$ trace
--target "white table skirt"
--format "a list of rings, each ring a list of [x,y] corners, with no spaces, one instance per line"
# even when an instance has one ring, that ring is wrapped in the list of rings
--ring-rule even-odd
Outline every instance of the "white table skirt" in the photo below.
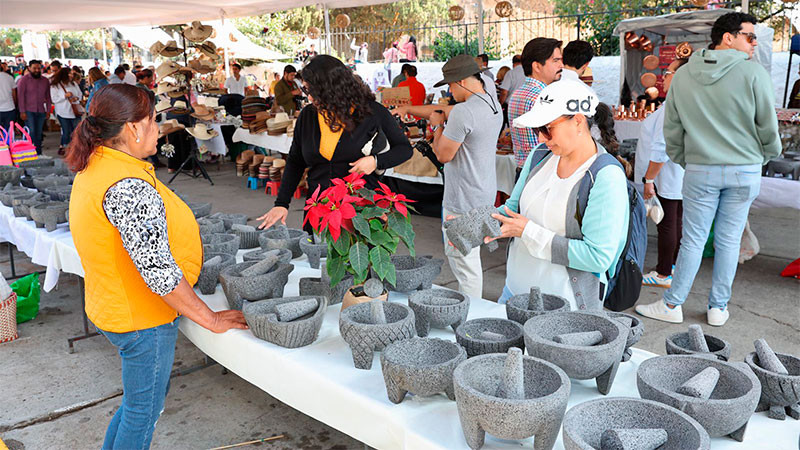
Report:
[[[427,184],[442,185],[444,184],[442,175],[438,173],[436,177],[418,176],[396,173],[392,168],[385,170],[384,176],[400,179],[408,181]]]
[[[515,185],[516,171],[517,166],[514,154],[506,155],[497,154],[495,159],[496,167],[496,174],[497,190],[510,196]]]
[[[215,334],[186,319],[181,320],[180,329],[201,351],[241,377],[288,405],[377,449],[468,449],[461,428],[455,402],[450,401],[442,394],[426,398],[407,396],[401,404],[395,405],[388,400],[380,366],[379,353],[375,354],[371,370],[355,370],[349,348],[340,336],[338,328],[339,304],[328,308],[317,340],[311,345],[297,349],[287,349],[255,338],[249,330],[231,330],[222,334]],[[768,438],[772,449],[794,449],[797,441],[796,424],[790,420],[781,422],[768,419],[764,413],[758,413],[751,418],[744,444],[725,438],[712,439],[712,448],[720,449],[756,448]],[[639,397],[636,387],[635,373],[641,361],[656,355],[635,348],[631,361],[621,365],[609,396]],[[602,397],[598,392],[594,380],[572,380],[569,407],[588,400]],[[311,269],[304,258],[295,262],[295,270],[290,275],[284,296],[298,295],[298,285],[300,277],[319,277],[319,270]],[[493,302],[473,298],[468,319],[483,317],[505,317],[504,307]],[[487,434],[484,449],[519,449],[521,444],[528,448],[532,446],[532,438],[522,441],[503,441]],[[213,295],[200,297],[215,311],[229,308],[220,286]],[[430,336],[454,341],[454,332],[432,329]],[[404,294],[390,293],[390,301],[405,303],[407,298]],[[564,448],[560,435],[555,448]]]
[[[615,133],[619,143],[626,139],[638,139],[642,123],[641,121],[621,120],[615,120]]]
[[[286,134],[282,134],[277,136],[271,136],[266,133],[252,134],[248,130],[241,128],[237,128],[232,136],[232,142],[242,142],[248,144],[253,145],[284,154],[288,154],[291,147],[292,137],[290,137]]]
[[[207,126],[217,132],[217,136],[208,140],[202,140],[195,138],[196,143],[198,147],[205,145],[208,149],[208,153],[216,155],[223,156],[227,154],[228,150],[222,135],[221,124],[212,124],[206,123]]]
[[[786,207],[800,210],[800,181],[784,178],[762,177],[760,193],[753,203],[751,208],[780,207]]]

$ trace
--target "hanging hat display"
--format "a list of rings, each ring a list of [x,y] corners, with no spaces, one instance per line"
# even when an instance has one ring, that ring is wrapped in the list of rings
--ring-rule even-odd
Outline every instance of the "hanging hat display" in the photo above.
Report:
[[[456,5],[451,7],[450,7],[448,11],[449,18],[453,21],[459,21],[463,19],[465,14],[465,11],[463,7]]]
[[[351,23],[351,21],[350,17],[346,14],[338,14],[335,19],[335,23],[338,28],[344,28],[348,27]]]
[[[63,49],[67,49],[71,47],[71,44],[67,41],[65,40],[61,42],[61,45]]]
[[[173,61],[165,61],[156,68],[157,79],[161,79],[167,77],[179,71],[183,67]]]
[[[513,5],[508,1],[501,1],[496,4],[495,8],[495,12],[499,17],[503,18],[507,18],[511,16],[513,12]]]
[[[56,41],[54,45],[54,46],[57,50],[61,50],[62,46],[60,41]]]
[[[103,50],[102,49],[102,44],[98,41],[97,40],[94,44],[94,48],[99,51]]]
[[[320,35],[320,32],[319,28],[312,26],[307,29],[307,35],[309,39],[318,39]]]
[[[195,48],[201,53],[211,59],[215,61],[219,59],[219,55],[217,53],[217,47],[213,42],[207,41],[199,45],[196,45]]]
[[[216,69],[216,63],[212,62],[207,59],[196,59],[189,61],[188,65],[195,71],[202,74],[213,73]]]
[[[150,47],[150,53],[153,55],[158,55],[166,57],[174,57],[179,55],[183,53],[183,49],[179,47],[175,40],[171,40],[164,44],[158,41]]]
[[[212,129],[210,131],[205,124],[198,123],[193,127],[185,130],[194,137],[201,140],[208,140],[218,136],[217,131]]]
[[[193,21],[190,26],[183,29],[183,36],[191,42],[196,43],[200,43],[204,41],[212,35],[213,31],[213,27],[209,25],[205,25],[198,21]]]
[[[180,88],[169,83],[163,82],[159,82],[156,88],[155,94],[158,95],[167,94],[171,92],[173,92],[179,89]]]

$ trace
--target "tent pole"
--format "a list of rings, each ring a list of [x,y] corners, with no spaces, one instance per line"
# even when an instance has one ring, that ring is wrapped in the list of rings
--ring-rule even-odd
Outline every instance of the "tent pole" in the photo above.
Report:
[[[227,46],[228,40],[223,38],[224,44],[224,63],[226,79],[230,77],[230,69],[228,49],[228,44]],[[226,31],[225,20],[224,14],[221,16],[222,32]]]
[[[61,59],[62,61],[65,60],[65,55],[63,45],[64,40],[63,39],[63,32],[60,32],[59,35],[60,42],[59,43],[60,48],[61,52]]]
[[[792,57],[794,53],[790,51],[788,64],[787,69],[786,80],[785,84],[784,95],[782,105],[783,108],[786,108],[787,102],[786,102],[788,91],[788,86],[790,77],[792,61]]]
[[[741,8],[743,13],[749,13],[749,0],[742,0],[742,3]]]
[[[477,7],[478,5],[478,54],[484,54],[484,13],[482,4],[482,0],[478,0]]]
[[[323,3],[324,14],[325,32],[326,37],[325,39],[326,53],[331,54],[330,28],[329,11],[326,3]]]

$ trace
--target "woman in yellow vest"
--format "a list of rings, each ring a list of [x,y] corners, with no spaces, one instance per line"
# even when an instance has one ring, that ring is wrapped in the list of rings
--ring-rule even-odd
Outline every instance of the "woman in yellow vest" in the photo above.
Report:
[[[179,319],[182,314],[213,332],[221,333],[231,328],[247,328],[240,311],[211,311],[192,289],[200,271],[203,255],[198,226],[189,207],[157,179],[152,164],[145,159],[156,153],[158,127],[155,122],[154,93],[130,85],[116,84],[103,87],[94,95],[89,114],[79,125],[67,150],[67,162],[77,174],[73,185],[69,213],[72,235],[85,272],[85,309],[88,317],[118,350],[122,358],[123,401],[107,429],[103,449],[145,449],[149,447],[156,422],[163,408],[173,361]]]

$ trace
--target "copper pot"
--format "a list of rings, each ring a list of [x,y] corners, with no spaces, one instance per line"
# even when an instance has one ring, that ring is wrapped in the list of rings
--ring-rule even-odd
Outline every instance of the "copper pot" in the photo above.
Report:
[[[658,67],[660,62],[659,57],[658,57],[654,55],[649,55],[644,58],[643,62],[643,66],[645,70],[651,71],[656,70]]]
[[[646,36],[642,36],[640,39],[639,44],[640,50],[644,51],[645,52],[652,52],[654,47],[652,41]]]
[[[646,73],[641,76],[640,81],[643,87],[646,88],[654,87],[655,86],[657,82],[657,78],[655,74],[651,73]]]
[[[680,42],[676,47],[676,57],[680,59],[685,59],[690,57],[693,52],[693,47],[687,42]]]
[[[654,87],[650,87],[645,90],[645,93],[650,99],[655,100],[658,96],[659,92],[658,88]]]
[[[628,50],[634,49],[638,49],[640,44],[640,37],[633,32],[627,32],[624,37],[625,45]]]

